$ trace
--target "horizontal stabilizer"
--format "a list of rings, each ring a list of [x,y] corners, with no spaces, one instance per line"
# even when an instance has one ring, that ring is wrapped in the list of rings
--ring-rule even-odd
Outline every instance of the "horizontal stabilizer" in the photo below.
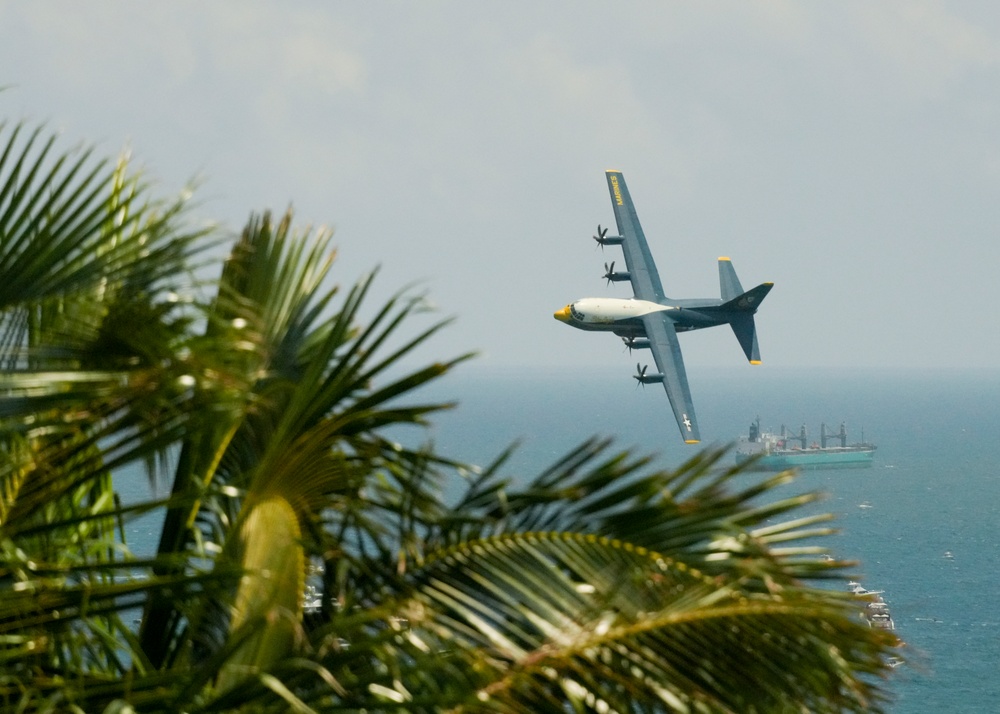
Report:
[[[762,284],[723,303],[719,309],[720,311],[739,312],[746,312],[753,314],[758,308],[760,304],[773,287],[773,283],[768,282]]]

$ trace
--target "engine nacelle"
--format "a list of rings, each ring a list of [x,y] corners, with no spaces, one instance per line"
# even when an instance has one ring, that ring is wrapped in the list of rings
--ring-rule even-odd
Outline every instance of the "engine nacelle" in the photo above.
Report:
[[[637,337],[622,337],[622,340],[626,347],[630,349],[649,349],[651,345],[649,338]]]
[[[631,280],[631,273],[627,271],[623,272],[621,271],[609,271],[602,277],[612,282],[628,281]]]
[[[597,232],[593,237],[595,241],[603,247],[605,245],[618,245],[623,243],[624,238],[621,236],[607,236],[608,228],[602,228],[600,223],[597,228]]]
[[[653,373],[655,374],[634,375],[634,378],[638,381],[644,384],[662,383],[664,379],[664,375],[661,373]]]
[[[642,367],[637,363],[637,373],[632,377],[642,384],[659,383],[663,382],[664,378],[664,374],[660,373],[647,373],[648,366]]]

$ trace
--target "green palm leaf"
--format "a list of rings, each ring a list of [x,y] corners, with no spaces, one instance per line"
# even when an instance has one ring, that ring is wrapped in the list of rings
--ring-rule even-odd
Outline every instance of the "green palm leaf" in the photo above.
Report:
[[[343,292],[327,285],[334,257],[329,230],[295,230],[291,216],[252,215],[216,279],[197,289],[198,262],[215,235],[186,227],[182,204],[147,201],[143,182],[82,152],[59,153],[51,136],[0,127],[0,467],[0,701],[25,711],[230,711],[600,711],[879,711],[886,695],[881,682],[895,637],[867,627],[842,586],[844,562],[818,558],[828,516],[801,514],[816,496],[779,493],[791,475],[755,480],[722,465],[723,450],[705,450],[674,471],[655,470],[647,457],[611,451],[608,440],[588,440],[531,480],[504,476],[509,450],[474,478],[455,504],[443,497],[446,479],[476,472],[424,446],[397,444],[401,427],[422,426],[447,403],[414,401],[414,393],[465,358],[405,367],[446,322],[410,332],[423,300],[404,291],[371,312],[372,275]],[[121,504],[116,484],[136,464],[167,483],[167,493]],[[157,552],[136,558],[126,548],[127,525],[152,516],[162,517]],[[320,607],[304,608],[306,586],[314,588]]]

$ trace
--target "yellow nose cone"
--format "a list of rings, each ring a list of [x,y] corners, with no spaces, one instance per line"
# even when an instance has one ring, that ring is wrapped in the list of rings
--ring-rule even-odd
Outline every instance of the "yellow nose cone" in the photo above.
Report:
[[[554,313],[554,318],[562,322],[569,322],[571,318],[570,315],[570,306],[566,305],[565,307],[559,310]]]

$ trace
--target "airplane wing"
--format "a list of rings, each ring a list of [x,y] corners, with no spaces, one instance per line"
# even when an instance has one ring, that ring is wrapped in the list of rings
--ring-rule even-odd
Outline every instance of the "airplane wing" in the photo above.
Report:
[[[642,317],[643,324],[658,371],[663,375],[663,384],[672,407],[681,434],[686,443],[696,443],[700,441],[700,435],[694,411],[693,402],[683,362],[681,351],[673,322],[666,312],[655,312]]]
[[[657,302],[665,297],[659,277],[626,185],[622,173],[608,170],[606,174],[619,234],[623,237],[622,246],[635,298]]]

